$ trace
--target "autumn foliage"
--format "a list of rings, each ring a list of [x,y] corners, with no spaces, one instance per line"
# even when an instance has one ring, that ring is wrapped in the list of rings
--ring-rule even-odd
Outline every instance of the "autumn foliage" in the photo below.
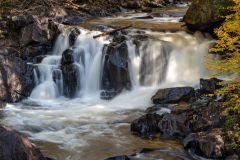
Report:
[[[240,117],[240,0],[233,0],[236,4],[232,7],[230,7],[231,11],[232,11],[230,15],[226,16],[226,20],[225,21],[220,28],[216,29],[215,32],[218,37],[216,43],[212,49],[211,48],[209,52],[221,54],[223,58],[220,60],[215,60],[210,63],[209,68],[216,71],[216,75],[229,77],[229,80],[227,80],[222,83],[224,89],[218,90],[218,94],[226,95],[225,110],[227,114],[226,127],[227,134],[231,137],[232,141],[230,142],[238,151],[240,148],[240,123],[239,125]]]
[[[220,75],[227,76],[231,77],[230,80],[223,82],[224,88],[218,92],[228,95],[228,99],[226,103],[226,107],[233,109],[239,113],[240,113],[240,0],[234,0],[235,4],[234,6],[229,8],[233,11],[231,15],[226,16],[226,20],[225,21],[220,28],[216,29],[215,32],[217,34],[218,38],[215,45],[210,51],[213,53],[217,53],[223,55],[223,59],[212,62],[209,66],[209,68],[215,70],[217,74],[215,75]]]

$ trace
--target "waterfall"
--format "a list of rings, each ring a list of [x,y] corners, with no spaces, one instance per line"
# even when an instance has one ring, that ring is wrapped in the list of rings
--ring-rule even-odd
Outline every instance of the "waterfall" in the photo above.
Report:
[[[111,36],[94,39],[93,36],[102,33],[97,31],[91,31],[80,28],[78,28],[80,34],[77,37],[73,45],[70,47],[69,38],[71,34],[71,29],[68,29],[58,36],[52,54],[43,59],[41,63],[36,65],[37,67],[34,72],[35,76],[36,86],[31,95],[31,98],[49,99],[53,99],[60,96],[64,96],[64,92],[67,87],[65,83],[69,83],[70,86],[69,93],[74,86],[77,92],[73,97],[79,97],[91,94],[99,94],[100,92],[102,81],[106,81],[103,79],[103,69],[106,73],[104,66],[110,66],[105,62],[109,55],[113,62],[114,63],[123,63],[121,56],[124,45],[116,46],[115,42],[113,42],[114,36]],[[126,74],[129,74],[131,85],[134,89],[144,86],[158,86],[163,83],[187,82],[191,84],[197,83],[198,79],[206,74],[206,70],[203,65],[204,57],[208,51],[211,41],[204,39],[200,33],[193,36],[183,32],[171,33],[151,32],[142,33],[148,37],[141,40],[125,34],[127,38],[124,42],[126,41],[128,58],[128,70]],[[73,56],[74,62],[68,66],[64,70],[66,73],[63,73],[63,66],[61,60],[63,52],[68,48],[71,50],[70,57]],[[114,59],[107,52],[105,46],[110,46],[114,45],[115,48],[113,52],[119,52]],[[78,76],[74,79],[64,77],[65,75],[72,76]],[[72,73],[69,73],[75,68],[77,70]],[[124,73],[119,71],[120,77]],[[109,72],[117,72],[115,71],[106,71]]]

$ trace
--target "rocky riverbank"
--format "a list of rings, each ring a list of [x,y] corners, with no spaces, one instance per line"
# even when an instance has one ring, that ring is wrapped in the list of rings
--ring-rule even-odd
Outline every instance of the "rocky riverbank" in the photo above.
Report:
[[[184,147],[192,158],[193,159],[215,159],[238,160],[238,149],[230,147],[229,140],[231,139],[225,131],[224,125],[226,121],[226,117],[223,113],[224,109],[222,103],[225,101],[224,96],[210,96],[214,91],[220,87],[218,84],[220,80],[213,78],[211,79],[201,79],[200,84],[200,89],[195,90],[190,87],[179,87],[175,88],[159,89],[152,98],[153,106],[147,108],[145,115],[135,120],[131,124],[131,131],[136,135],[145,138],[154,140],[158,136],[169,139],[179,139]],[[134,156],[122,156],[118,157],[113,157],[107,160],[128,159],[134,159]],[[155,149],[148,149],[149,153]]]

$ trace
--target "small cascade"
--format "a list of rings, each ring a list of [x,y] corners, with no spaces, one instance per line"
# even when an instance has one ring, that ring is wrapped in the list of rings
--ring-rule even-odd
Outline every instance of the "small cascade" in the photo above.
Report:
[[[93,36],[102,33],[98,31],[91,31],[80,28],[71,28],[60,34],[56,41],[52,55],[47,56],[37,67],[34,72],[35,76],[36,86],[32,93],[31,98],[36,98],[53,99],[59,96],[64,96],[72,98],[79,97],[91,94],[100,94],[103,99],[110,99],[125,90],[129,90],[144,86],[154,87],[163,83],[188,82],[192,85],[205,75],[206,70],[203,64],[203,59],[208,50],[211,41],[205,40],[201,34],[197,34],[194,36],[182,32],[170,33],[135,31],[134,30],[129,33],[119,33],[111,36],[94,39]]]

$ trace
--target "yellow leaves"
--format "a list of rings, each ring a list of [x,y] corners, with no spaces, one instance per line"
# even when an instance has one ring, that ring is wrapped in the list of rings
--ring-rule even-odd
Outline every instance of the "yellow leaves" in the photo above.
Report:
[[[224,75],[235,77],[231,79],[232,80],[222,82],[223,89],[217,91],[218,94],[222,94],[227,95],[228,99],[228,100],[225,104],[226,107],[233,109],[240,114],[240,0],[235,0],[233,1],[237,4],[235,6],[231,7],[231,8],[233,12],[231,15],[227,16],[225,21],[222,25],[222,26],[215,30],[215,32],[219,39],[216,42],[216,43],[213,48],[210,49],[210,52],[215,53],[219,53],[225,55],[225,58],[221,60],[214,60],[207,62],[207,67],[215,71],[215,76]]]

